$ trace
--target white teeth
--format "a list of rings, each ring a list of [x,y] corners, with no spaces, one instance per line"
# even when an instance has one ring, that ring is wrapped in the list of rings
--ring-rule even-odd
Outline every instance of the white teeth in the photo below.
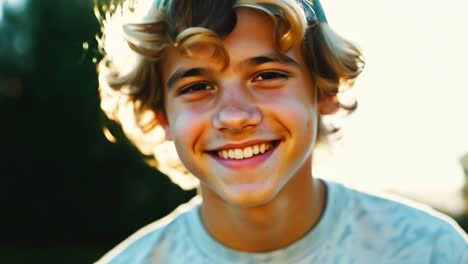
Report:
[[[253,152],[252,147],[246,147],[245,149],[244,147],[243,154],[244,158],[252,157],[253,156]]]
[[[259,146],[258,145],[254,145],[253,148],[253,154],[255,154],[255,155],[259,153]]]
[[[259,151],[261,152],[259,153],[264,153],[266,148],[265,144],[261,144],[260,147]]]
[[[240,149],[236,149],[234,150],[235,152],[235,158],[238,159],[242,159],[243,157],[243,151]]]
[[[240,159],[249,158],[255,155],[259,154],[264,153],[273,147],[273,145],[269,143],[261,143],[263,144],[258,144],[251,146],[246,147],[242,149],[235,149],[221,150],[217,152],[218,156],[225,159]]]

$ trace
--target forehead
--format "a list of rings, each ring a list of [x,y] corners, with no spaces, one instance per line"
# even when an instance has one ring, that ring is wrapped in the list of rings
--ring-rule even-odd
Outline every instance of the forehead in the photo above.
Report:
[[[274,27],[274,21],[267,15],[254,9],[242,7],[236,9],[237,22],[232,32],[222,39],[223,45],[227,52],[229,57],[229,63],[228,68],[234,67],[239,62],[254,57],[277,52],[275,48]],[[167,80],[169,75],[180,68],[204,67],[208,64],[215,64],[215,60],[209,58],[213,54],[214,48],[207,45],[196,45],[188,51],[192,56],[186,56],[181,54],[177,48],[172,47],[168,48],[162,61],[162,75],[164,84]],[[287,53],[287,55],[301,62],[300,53],[293,49]]]
[[[247,8],[239,8],[236,10],[237,22],[233,30],[223,41],[224,44],[229,53],[244,54],[248,56],[251,53],[256,53],[258,49],[262,50],[266,49],[270,49],[270,51],[274,51],[274,38],[273,34],[274,30],[274,24],[271,18],[262,12]]]

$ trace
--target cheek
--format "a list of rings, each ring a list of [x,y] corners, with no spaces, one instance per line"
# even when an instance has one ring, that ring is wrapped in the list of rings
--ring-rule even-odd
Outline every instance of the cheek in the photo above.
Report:
[[[292,92],[286,92],[273,97],[275,98],[269,102],[271,103],[270,107],[287,125],[285,126],[290,126],[298,128],[300,127],[302,130],[307,129],[309,130],[314,129],[315,120],[317,119],[316,108],[310,95],[305,93],[299,93],[295,94]]]
[[[168,108],[169,114],[169,126],[172,138],[178,150],[181,154],[187,152],[184,150],[194,149],[206,123],[207,118],[205,114],[201,111],[196,109],[190,108],[186,108],[174,106]]]
[[[292,133],[299,134],[305,134],[304,136],[308,137],[310,135],[314,135],[317,129],[316,125],[317,116],[313,106],[305,104],[300,104],[297,102],[291,102],[288,107],[284,109],[284,113],[282,117],[292,130],[293,129]]]
[[[184,109],[178,109],[178,111],[171,111],[172,114],[169,119],[169,125],[172,136],[172,141],[174,142],[178,156],[183,165],[196,177],[200,179],[200,175],[204,175],[204,168],[200,163],[200,157],[203,156],[204,149],[201,140],[206,133],[207,122],[210,120],[206,118],[206,113]]]

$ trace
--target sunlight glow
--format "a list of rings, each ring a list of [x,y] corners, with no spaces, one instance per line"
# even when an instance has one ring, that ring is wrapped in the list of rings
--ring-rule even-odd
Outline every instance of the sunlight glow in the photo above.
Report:
[[[0,0],[0,25],[2,24],[4,15],[3,6],[3,0]]]
[[[468,55],[468,17],[462,14],[462,10],[468,10],[468,1],[450,0],[442,2],[433,0],[389,1],[357,0],[353,1],[337,0],[323,0],[323,6],[327,12],[330,25],[338,32],[362,47],[366,60],[366,68],[354,87],[360,105],[355,114],[346,121],[343,142],[337,147],[336,154],[319,164],[318,175],[372,189],[378,189],[401,194],[457,214],[464,209],[460,191],[465,181],[460,159],[468,150]]]
[[[21,12],[26,8],[29,1],[30,0],[0,0],[0,4],[3,2],[5,6],[12,9],[16,12]]]

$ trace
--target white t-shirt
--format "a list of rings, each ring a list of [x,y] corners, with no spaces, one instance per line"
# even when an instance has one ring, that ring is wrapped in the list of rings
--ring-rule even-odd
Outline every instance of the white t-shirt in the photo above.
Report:
[[[239,252],[226,247],[214,240],[203,227],[199,214],[201,199],[198,195],[188,203],[179,207],[170,215],[143,228],[105,255],[97,264],[109,263],[118,264],[168,263],[173,264],[182,263],[198,264],[217,263],[318,263],[322,264],[335,263],[355,263],[359,264],[376,263],[395,263],[468,264],[468,249],[467,236],[453,220],[428,208],[416,208],[400,202],[354,190],[337,183],[325,182],[327,189],[326,207],[317,225],[302,238],[287,247],[269,252],[255,253]]]

